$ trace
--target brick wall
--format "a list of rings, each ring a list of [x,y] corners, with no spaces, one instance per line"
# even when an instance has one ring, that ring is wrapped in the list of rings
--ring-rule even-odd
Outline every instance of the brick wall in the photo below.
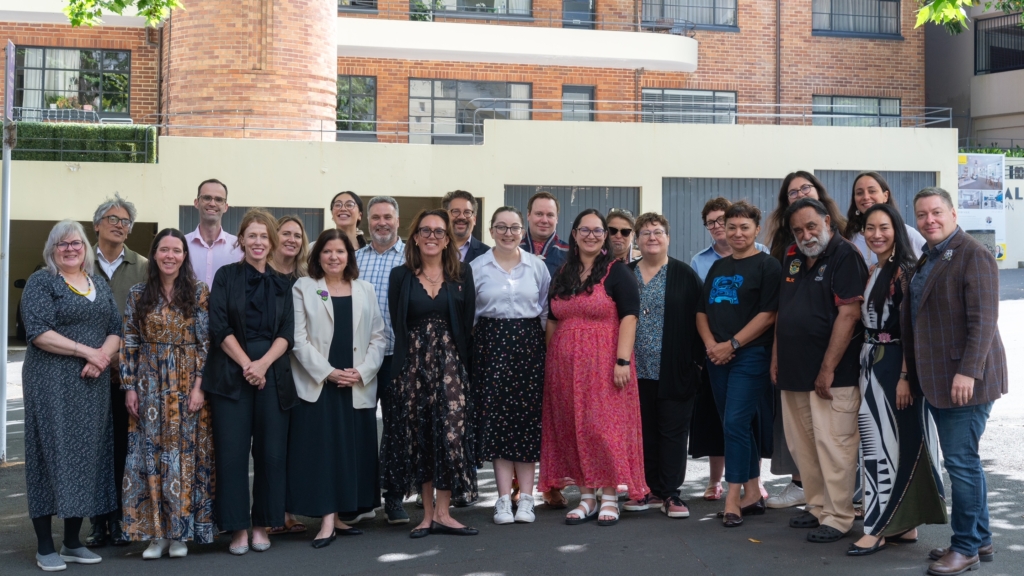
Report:
[[[18,46],[127,50],[131,51],[131,72],[129,102],[130,115],[136,123],[152,123],[157,109],[157,64],[158,60],[157,33],[151,31],[148,44],[146,30],[142,28],[101,26],[93,28],[74,28],[69,25],[7,22],[0,22],[0,40],[4,45],[8,39]],[[0,82],[0,97],[4,96],[5,86]]]

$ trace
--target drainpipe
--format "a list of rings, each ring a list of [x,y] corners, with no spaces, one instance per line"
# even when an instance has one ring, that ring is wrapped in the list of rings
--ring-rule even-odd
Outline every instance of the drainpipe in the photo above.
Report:
[[[639,113],[641,110],[641,80],[645,69],[643,68],[638,68],[634,70],[634,94],[635,108]],[[636,114],[634,121],[639,122],[642,120],[640,114]]]
[[[164,32],[165,28],[162,24],[159,29],[159,39],[157,44],[158,56],[157,81],[157,123],[162,125],[162,111],[163,79],[163,58]],[[162,133],[162,130],[158,130],[158,133]],[[148,40],[148,32],[147,37]]]
[[[775,124],[781,124],[781,117],[777,115],[781,113],[781,0],[776,0],[775,61],[775,73],[776,95],[775,99],[776,107],[776,113]]]

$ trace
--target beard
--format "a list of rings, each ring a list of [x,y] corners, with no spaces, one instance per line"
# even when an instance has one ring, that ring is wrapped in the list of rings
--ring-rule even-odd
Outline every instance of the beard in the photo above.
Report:
[[[389,244],[393,242],[395,238],[395,229],[389,229],[387,233],[383,235],[377,233],[376,229],[371,229],[370,233],[371,237],[374,242],[382,245]]]
[[[823,228],[821,232],[812,239],[807,241],[798,241],[797,243],[801,251],[806,257],[815,258],[824,252],[831,238],[829,230]]]

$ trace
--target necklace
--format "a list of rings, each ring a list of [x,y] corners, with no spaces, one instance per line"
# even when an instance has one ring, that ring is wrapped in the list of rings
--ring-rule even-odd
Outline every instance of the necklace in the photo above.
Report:
[[[61,272],[61,277],[64,282],[69,289],[74,293],[80,296],[88,296],[92,292],[93,288],[92,284],[91,279],[88,275],[85,275],[87,282],[88,288],[85,292],[79,291],[76,287],[69,283],[66,277]]]
[[[425,279],[433,285],[439,284],[443,275],[443,270],[436,278],[432,278],[427,275],[425,271],[422,271],[423,275]]]

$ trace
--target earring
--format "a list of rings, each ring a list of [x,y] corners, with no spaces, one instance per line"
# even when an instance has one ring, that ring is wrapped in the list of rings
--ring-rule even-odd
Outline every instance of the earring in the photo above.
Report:
[[[607,254],[607,250],[606,249],[602,249],[601,252],[602,255],[606,255]]]
[[[894,261],[895,253],[895,251],[893,251],[893,252],[888,259],[888,263],[889,261],[890,263]]]
[[[855,215],[859,216],[860,214],[861,216],[861,213],[858,208],[858,210],[855,210]]]

